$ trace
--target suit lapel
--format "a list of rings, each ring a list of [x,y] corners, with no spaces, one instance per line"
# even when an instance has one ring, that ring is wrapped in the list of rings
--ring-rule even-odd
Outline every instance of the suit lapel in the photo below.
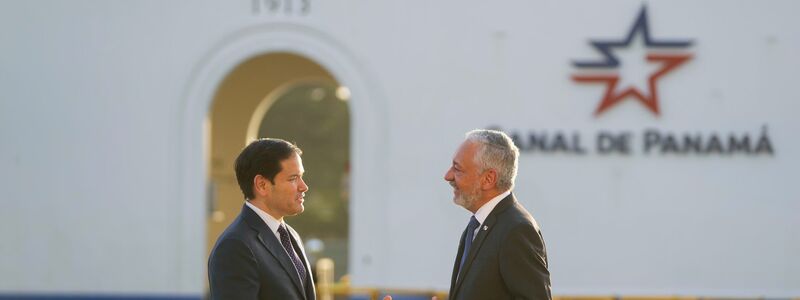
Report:
[[[281,243],[269,229],[269,228],[259,216],[251,209],[245,205],[241,213],[245,220],[253,229],[257,231],[257,237],[260,242],[273,256],[287,273],[300,294],[305,297],[305,293],[300,282],[297,272]]]
[[[461,256],[463,255],[464,243],[465,238],[466,234],[466,229],[465,229],[460,239],[459,240],[459,247],[458,247],[456,259],[454,264],[453,271],[451,279],[450,291],[454,291],[454,289],[456,282],[458,278],[459,268],[459,264],[461,260]]]
[[[467,255],[466,259],[463,266],[463,269],[455,273],[465,274],[453,278],[457,278],[454,288],[451,288],[451,291],[457,291],[460,287],[470,269],[475,258],[479,252],[482,245],[487,236],[491,233],[497,220],[497,216],[509,207],[516,201],[512,193],[510,194],[498,203],[480,226]],[[464,238],[462,237],[462,244],[459,248],[459,253],[463,251],[463,242]],[[456,262],[456,269],[460,259],[460,254]],[[457,292],[452,292],[453,298]]]

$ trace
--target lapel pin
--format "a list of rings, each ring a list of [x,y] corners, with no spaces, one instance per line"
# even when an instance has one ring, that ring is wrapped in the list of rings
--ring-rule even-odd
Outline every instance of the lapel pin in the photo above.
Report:
[[[483,228],[483,229],[485,232],[488,228],[488,226],[484,225]]]

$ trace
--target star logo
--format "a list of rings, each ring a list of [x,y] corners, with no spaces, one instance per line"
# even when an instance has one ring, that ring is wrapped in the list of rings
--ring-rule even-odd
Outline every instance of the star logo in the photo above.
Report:
[[[685,63],[691,59],[692,55],[681,51],[692,45],[692,40],[656,40],[650,36],[646,7],[643,6],[636,20],[624,40],[593,40],[589,43],[602,55],[602,59],[595,61],[573,61],[573,66],[579,69],[579,73],[572,76],[573,80],[579,83],[598,83],[605,84],[606,90],[603,98],[593,114],[597,116],[623,100],[633,98],[658,117],[660,113],[657,86],[658,80]],[[644,64],[644,69],[650,69],[648,76],[629,76],[620,71],[629,65]],[[636,53],[621,62],[613,50],[617,52],[630,52],[636,46],[643,49],[640,53]],[[634,84],[625,84],[632,79],[627,77],[647,77],[642,87],[638,87]]]

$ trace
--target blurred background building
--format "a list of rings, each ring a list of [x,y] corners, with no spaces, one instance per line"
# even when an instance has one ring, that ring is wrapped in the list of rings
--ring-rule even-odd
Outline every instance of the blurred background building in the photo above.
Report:
[[[312,259],[333,258],[335,265],[334,281],[356,288],[447,292],[458,240],[470,213],[452,203],[451,187],[442,179],[454,152],[468,129],[492,127],[511,133],[522,150],[515,194],[541,224],[549,256],[554,294],[561,297],[687,297],[800,298],[800,143],[797,138],[800,66],[800,1],[753,1],[400,1],[237,0],[233,1],[41,1],[5,0],[0,1],[0,299],[202,299],[207,291],[206,259],[217,237],[241,209],[243,200],[235,179],[232,162],[250,139],[273,136],[296,142],[303,150],[309,188],[305,214],[287,219],[301,234]]]

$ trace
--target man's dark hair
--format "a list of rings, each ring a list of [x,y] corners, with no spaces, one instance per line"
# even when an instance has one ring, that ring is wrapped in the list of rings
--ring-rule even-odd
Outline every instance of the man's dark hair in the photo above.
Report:
[[[282,170],[281,162],[291,157],[293,154],[302,155],[302,151],[297,146],[282,139],[268,138],[263,138],[255,141],[246,146],[235,161],[235,172],[238,183],[244,195],[245,199],[250,200],[254,199],[253,186],[255,175],[261,175],[266,178],[273,184],[275,176]]]

